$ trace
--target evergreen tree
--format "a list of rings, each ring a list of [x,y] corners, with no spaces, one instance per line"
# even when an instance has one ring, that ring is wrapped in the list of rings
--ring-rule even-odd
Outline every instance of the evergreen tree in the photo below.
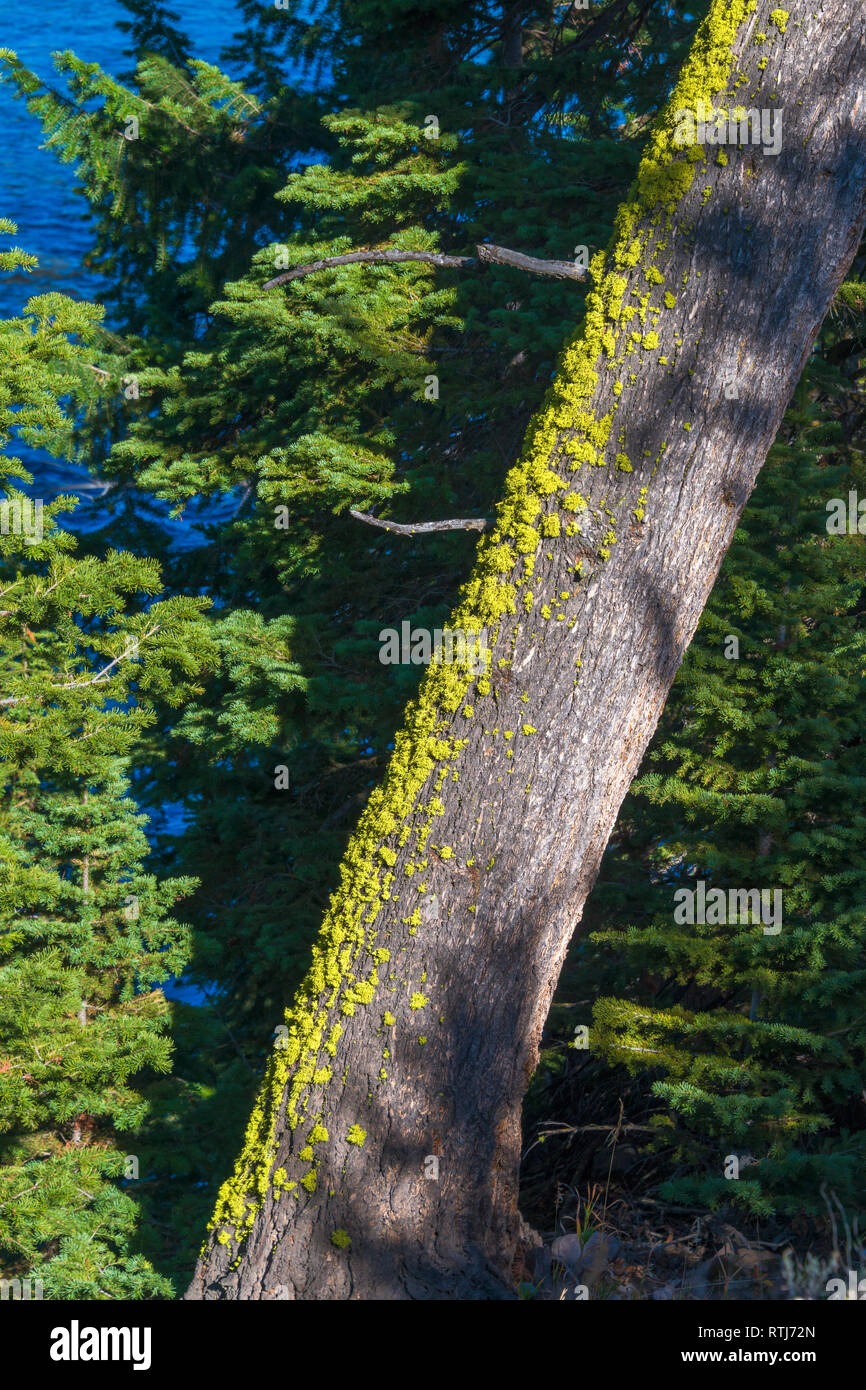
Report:
[[[673,1164],[674,1176],[661,1193],[678,1200],[737,1204],[755,1213],[822,1211],[827,1188],[855,1212],[864,1210],[866,1025],[860,1004],[866,964],[866,880],[861,856],[866,736],[864,717],[863,540],[861,534],[828,535],[828,500],[864,488],[864,403],[856,356],[863,347],[862,288],[854,279],[840,293],[840,313],[827,324],[735,538],[669,701],[644,768],[625,803],[587,919],[613,961],[593,963],[597,980],[617,992],[595,1004],[592,1051],[652,1085],[657,1146]],[[704,921],[694,921],[684,889],[696,892],[725,894],[724,910],[706,908]],[[762,917],[727,899],[730,890],[768,889]],[[578,947],[574,962],[585,974],[593,953]],[[851,334],[844,309],[859,302]],[[853,359],[853,380],[835,365]],[[779,890],[782,920],[775,920],[774,891]]]
[[[761,462],[803,362],[779,346],[771,373],[749,368],[749,405],[730,407],[740,426],[729,430],[711,360],[694,352],[702,333],[713,333],[722,361],[743,341],[743,321],[756,313],[749,351],[768,342],[785,307],[776,299],[751,299],[740,274],[740,206],[721,157],[707,170],[702,202],[686,159],[665,161],[664,140],[691,81],[716,100],[733,56],[725,34],[736,34],[734,86],[765,70],[752,53],[750,10],[718,1],[641,168],[634,202],[620,210],[615,240],[594,266],[619,266],[589,303],[587,343],[629,295],[623,321],[645,312],[661,274],[641,261],[640,218],[657,228],[675,287],[664,299],[695,329],[684,369],[677,335],[651,368],[614,379],[615,331],[603,340],[608,359],[566,354],[520,465],[510,472],[492,541],[485,544],[455,622],[490,622],[497,644],[490,676],[472,689],[433,670],[407,712],[385,783],[372,796],[346,857],[309,973],[288,1014],[288,1057],[272,1062],[234,1174],[221,1193],[190,1297],[266,1297],[278,1277],[301,1297],[349,1297],[346,1266],[327,1244],[329,1220],[338,1252],[352,1244],[351,1287],[433,1297],[486,1289],[496,1241],[504,1281],[515,1252],[514,1207],[502,1193],[515,1144],[513,1097],[534,1063],[546,981],[582,906],[616,810],[662,705],[644,720],[652,692],[667,691],[717,571],[708,515],[719,508],[725,550],[758,471],[742,475],[765,420]],[[546,511],[542,498],[562,483],[541,465],[572,466],[611,462],[612,470],[582,474],[603,517],[626,492],[632,524],[628,546],[587,586],[583,560],[607,562],[619,533],[607,530],[597,557],[585,549],[573,560],[575,523]],[[390,1080],[391,1040],[383,1028],[414,1037],[413,1013],[434,997],[441,988],[436,1047],[413,1055],[410,1087]],[[444,1198],[412,1168],[434,1110],[447,1135],[451,1182]],[[617,458],[596,458],[628,383],[640,397],[621,413]],[[493,573],[513,576],[524,550],[533,588],[512,605]],[[717,217],[702,211],[719,180],[736,206],[719,242]],[[522,742],[541,731],[526,722],[520,699],[544,710],[538,758]],[[570,413],[603,382],[604,420]],[[767,226],[778,166],[763,165],[761,226]],[[851,256],[850,239],[840,260],[831,249],[841,224],[835,218],[825,252],[838,281]],[[624,354],[660,347],[659,335],[633,327]],[[368,1107],[374,1138],[360,1156],[343,1146],[364,1143],[353,1120]],[[592,660],[576,675],[565,655],[569,635]],[[653,488],[668,490],[652,529],[642,530]],[[570,617],[573,574],[593,617]],[[436,1233],[436,1254],[417,1236],[419,1207]],[[704,265],[719,275],[717,297],[700,293]],[[800,163],[798,188],[805,203],[815,196],[815,185]],[[563,726],[570,722],[582,748],[575,760]],[[361,1007],[395,994],[393,1012]],[[375,963],[361,980],[353,975],[366,951]],[[700,470],[689,433],[703,429]],[[342,1053],[349,1063],[338,1077],[327,1059]],[[420,950],[424,970],[409,983],[408,969]],[[379,1199],[355,1206],[359,1185]],[[504,791],[514,773],[523,804]],[[394,1237],[383,1249],[377,1213]],[[708,47],[719,58],[697,74]],[[700,418],[681,421],[686,399]],[[771,21],[780,33],[789,16],[779,11]],[[788,383],[772,401],[770,381]],[[407,847],[415,831],[420,862]],[[393,1233],[414,1222],[405,1242]],[[863,234],[860,213],[848,234]],[[703,584],[696,609],[688,599]]]
[[[178,13],[159,3],[154,3],[150,0],[122,0],[123,6],[133,17],[129,20],[116,21],[117,29],[129,36],[131,47],[125,51],[125,56],[136,60],[144,54],[155,54],[163,57],[177,69],[187,68],[191,59],[190,43],[187,35],[175,26],[180,18]],[[121,75],[124,80],[134,79],[134,72]]]
[[[24,1268],[52,1298],[137,1298],[169,1295],[171,1288],[135,1250],[139,1209],[133,1195],[142,1176],[134,1136],[147,1110],[141,1079],[170,1069],[167,1008],[159,984],[182,970],[188,956],[187,932],[167,915],[174,900],[193,886],[181,879],[158,884],[141,869],[148,846],[121,770],[103,758],[85,777],[39,780],[32,765],[13,774],[4,758],[0,931],[2,938],[0,1051],[3,1055],[0,1188],[4,1201],[0,1238],[5,1273]]]
[[[171,1287],[137,1251],[136,1155],[128,1147],[148,1108],[141,1084],[170,1067],[167,1008],[159,984],[182,970],[189,953],[188,932],[170,917],[171,905],[195,885],[184,878],[159,882],[143,868],[148,849],[141,816],[129,796],[125,763],[150,722],[156,697],[177,707],[188,698],[210,650],[199,620],[206,599],[175,597],[156,601],[161,585],[156,564],[116,550],[102,559],[77,555],[75,540],[57,524],[75,499],[45,504],[16,485],[33,483],[19,459],[6,453],[13,436],[60,452],[72,433],[72,405],[100,311],[53,293],[29,299],[21,317],[0,323],[0,443],[3,447],[0,543],[0,1104],[0,1272],[7,1279],[39,1279],[48,1298],[138,1298],[170,1295]],[[33,259],[13,249],[0,253],[6,271],[33,266]]]

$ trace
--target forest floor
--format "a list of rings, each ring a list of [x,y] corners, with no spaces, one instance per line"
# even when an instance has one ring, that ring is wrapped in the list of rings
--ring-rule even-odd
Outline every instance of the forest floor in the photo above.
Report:
[[[589,1297],[616,1301],[633,1300],[827,1300],[827,1280],[836,1277],[848,1282],[848,1271],[866,1265],[866,1251],[843,1223],[828,1220],[826,1230],[813,1220],[798,1219],[790,1223],[748,1220],[728,1209],[715,1212],[668,1205],[657,1199],[639,1196],[613,1183],[591,1183],[582,1193],[571,1188],[563,1192],[555,1229],[540,1231],[544,1244],[535,1251],[533,1266],[519,1286],[520,1298],[568,1301]]]
[[[769,1217],[750,1216],[739,1202],[717,1208],[679,1205],[661,1198],[660,1189],[678,1173],[669,1156],[652,1144],[654,1107],[644,1088],[624,1072],[603,1068],[589,1056],[576,1056],[551,1046],[546,1065],[538,1068],[524,1111],[525,1148],[521,1168],[520,1211],[530,1230],[544,1243],[534,1248],[530,1267],[516,1273],[520,1298],[571,1301],[584,1298],[616,1300],[824,1301],[831,1295],[855,1298],[857,1291],[840,1294],[828,1281],[838,1278],[848,1289],[866,1269],[866,1238],[835,1192],[822,1183],[816,1211]]]

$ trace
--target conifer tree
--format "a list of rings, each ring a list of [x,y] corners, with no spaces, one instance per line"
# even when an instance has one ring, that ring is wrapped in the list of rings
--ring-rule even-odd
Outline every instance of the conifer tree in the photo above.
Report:
[[[152,3],[148,0],[124,0],[124,7],[131,15],[132,19],[116,21],[116,28],[129,36],[131,47],[125,51],[125,56],[135,60],[145,54],[155,54],[163,57],[176,68],[182,69],[188,67],[191,57],[190,43],[187,35],[175,26],[180,18],[178,13],[159,3]],[[134,72],[120,75],[125,79],[134,78]]]
[[[866,1033],[861,1002],[866,962],[866,879],[861,861],[864,725],[863,539],[861,533],[829,535],[828,500],[863,489],[863,393],[833,366],[832,354],[843,336],[832,323],[819,355],[813,356],[735,539],[664,713],[661,728],[621,817],[626,842],[611,852],[592,917],[605,925],[594,938],[617,951],[617,972],[634,980],[629,994],[597,1003],[593,1047],[610,1061],[654,1079],[659,1141],[676,1161],[677,1179],[662,1191],[688,1201],[732,1202],[758,1213],[823,1209],[822,1186],[863,1210],[864,1088],[866,1084]],[[729,911],[729,892],[757,888],[768,894],[757,917],[742,902]],[[693,898],[673,896],[684,889],[714,904],[694,919]],[[637,925],[627,924],[639,899]]]
[[[381,406],[373,424],[364,431],[353,430],[360,440],[360,450],[350,448],[350,434],[343,437],[332,430],[325,438],[315,434],[308,454],[304,453],[304,435],[298,433],[308,422],[296,423],[289,417],[289,428],[285,428],[285,420],[280,420],[294,455],[288,456],[294,467],[291,482],[293,491],[279,493],[279,488],[287,483],[281,472],[284,459],[267,438],[268,422],[273,414],[279,414],[279,403],[265,397],[263,411],[254,409],[254,389],[260,381],[266,391],[273,381],[292,369],[292,357],[280,358],[278,343],[267,343],[261,351],[261,333],[264,324],[250,315],[247,335],[248,348],[243,342],[239,343],[240,349],[247,348],[245,391],[238,391],[235,410],[228,417],[234,432],[222,459],[219,458],[222,439],[212,431],[207,433],[208,412],[212,416],[216,405],[221,400],[222,377],[225,375],[225,363],[239,361],[242,355],[238,350],[220,350],[209,357],[209,343],[203,342],[203,350],[191,353],[183,361],[183,373],[176,374],[167,393],[167,408],[158,430],[151,438],[147,438],[152,425],[147,417],[140,421],[140,428],[134,428],[128,443],[115,453],[115,464],[125,465],[129,473],[135,473],[144,478],[149,468],[161,468],[158,432],[163,431],[165,420],[186,410],[183,425],[187,438],[184,440],[180,429],[172,442],[173,450],[170,470],[165,470],[164,491],[171,495],[171,488],[180,501],[191,496],[193,491],[208,491],[213,488],[217,468],[215,464],[225,465],[224,478],[243,485],[247,504],[252,496],[250,481],[256,482],[257,502],[276,507],[283,501],[290,502],[294,490],[314,500],[323,499],[328,507],[349,506],[358,496],[349,496],[355,491],[360,478],[367,482],[366,498],[360,500],[388,500],[389,496],[396,495],[395,482],[403,482],[403,467],[406,467],[405,482],[417,481],[411,478],[411,461],[413,461],[413,449],[400,448],[401,445],[418,441],[417,452],[421,452],[421,430],[406,430],[384,437],[389,449],[381,450],[381,439],[377,438],[377,431],[381,434]],[[390,246],[393,236],[406,232],[414,238],[420,230],[426,235],[443,235],[439,222],[443,222],[442,204],[439,207],[421,208],[424,216],[418,226],[418,208],[412,201],[424,196],[424,179],[411,179],[411,171],[399,163],[392,164],[398,177],[389,184],[379,178],[383,159],[387,168],[389,158],[402,156],[405,149],[405,135],[399,129],[398,122],[393,121],[393,111],[379,109],[375,124],[385,124],[385,143],[392,142],[391,150],[378,150],[373,129],[366,129],[370,122],[355,123],[352,113],[341,123],[354,142],[354,167],[362,173],[360,185],[353,185],[352,178],[340,178],[341,168],[325,172],[310,171],[291,183],[286,191],[289,203],[298,202],[303,208],[304,200],[309,199],[309,207],[320,212],[322,204],[337,203],[343,217],[343,224],[353,232],[356,207],[360,211],[360,232],[368,232],[372,226],[378,233],[379,243],[386,234]],[[502,72],[492,71],[491,65],[487,64],[487,72],[480,72],[480,88],[484,92],[484,101],[479,100],[475,92],[475,104],[482,106],[478,127],[483,134],[486,125],[505,127],[516,125],[520,134],[516,140],[516,159],[510,167],[517,168],[517,161],[523,160],[523,169],[529,168],[538,180],[545,171],[545,158],[539,158],[538,164],[527,164],[527,149],[532,147],[532,138],[537,137],[538,122],[533,123],[542,108],[532,106],[532,100],[539,95],[538,91],[552,93],[553,108],[559,95],[557,81],[561,81],[576,53],[581,53],[581,41],[588,38],[591,21],[587,21],[584,33],[566,32],[553,36],[550,52],[557,60],[549,67],[549,80],[546,85],[544,73],[540,82],[536,71],[529,71],[526,79],[514,83],[512,72],[523,72],[527,66],[523,32],[515,32],[519,27],[512,23],[513,15],[509,17],[509,23],[493,36],[493,42],[502,43]],[[265,647],[266,661],[252,684],[247,682],[242,647],[234,649],[234,659],[227,666],[233,667],[232,680],[238,689],[239,699],[231,699],[232,721],[221,720],[212,708],[188,722],[189,738],[197,722],[204,744],[211,744],[205,728],[221,728],[229,740],[234,738],[236,753],[242,757],[243,732],[247,726],[267,730],[268,718],[278,707],[277,696],[283,691],[272,681],[271,671],[277,658],[277,671],[280,663],[291,665],[297,651],[300,651],[300,640],[309,634],[311,649],[315,642],[322,642],[315,623],[310,623],[305,635],[301,626],[292,620],[292,637],[295,639],[295,652],[285,650],[285,642],[281,646],[281,632],[276,628],[265,633],[270,651]],[[489,16],[474,8],[470,12],[471,21],[479,22],[475,35],[460,27],[459,20],[450,10],[443,11],[442,30],[434,36],[434,42],[428,43],[424,59],[429,61],[437,95],[448,96],[448,78],[452,78],[456,90],[456,71],[471,49],[471,42],[481,34],[487,43],[491,42],[491,29],[489,29]],[[355,407],[364,397],[356,395],[359,380],[361,392],[367,392],[369,374],[358,371],[360,364],[371,359],[363,355],[372,351],[374,345],[366,332],[357,331],[357,320],[353,318],[354,303],[360,297],[354,292],[348,303],[340,304],[335,313],[324,322],[326,332],[341,346],[348,342],[349,350],[344,357],[338,357],[338,383],[348,382],[350,394],[348,399]],[[491,396],[485,400],[478,392],[468,392],[468,410],[464,414],[456,414],[460,424],[455,427],[455,417],[442,418],[442,441],[458,464],[461,459],[473,459],[478,450],[474,448],[473,429],[479,438],[494,439],[503,432],[495,427],[503,421],[496,413],[496,393],[491,391]],[[227,566],[227,579],[225,586],[230,595],[249,593],[249,575],[268,574],[271,569],[272,545],[264,545],[265,538],[272,539],[269,517],[257,506],[256,513],[250,512],[250,523],[240,534],[250,548],[240,550],[243,560],[252,560],[246,573],[234,566],[235,556],[232,556],[232,567]],[[450,196],[445,210],[453,220],[450,224],[452,236],[459,232],[461,236],[467,228],[461,228],[461,217],[465,225],[468,217],[478,218],[479,213],[485,210],[484,189],[500,185],[499,179],[492,179],[486,186],[484,161],[478,160],[479,175],[475,183],[470,178],[463,182],[463,171],[460,171],[460,181],[448,183],[449,168],[446,158],[440,158],[444,177],[441,188]],[[328,570],[329,558],[322,562],[325,546],[332,538],[349,534],[349,528],[345,532],[317,530],[316,523],[310,524],[307,516],[302,516],[299,550],[302,550],[302,560],[307,569],[328,570],[328,580],[331,580],[331,571]],[[250,278],[250,284],[240,286],[240,293],[230,286],[227,294],[225,317],[241,319],[246,307],[242,307],[246,294],[255,299],[265,277],[275,267],[271,256],[260,257],[259,278]],[[399,310],[399,298],[404,284],[414,284],[406,274],[399,280],[392,271],[339,271],[336,284],[372,284],[381,276]],[[524,392],[524,382],[520,382],[520,410],[526,411],[513,439],[515,449],[522,427],[544,386],[546,377],[549,377],[552,352],[547,367],[539,369]],[[378,727],[372,726],[377,738],[370,738],[370,724],[360,730],[350,730],[349,745],[365,750],[386,748],[388,734],[382,720]],[[628,69],[633,63],[636,69],[643,66],[638,60],[641,57],[641,33],[638,25],[626,40],[638,51],[638,59],[628,49],[619,54],[617,66]],[[399,6],[382,10],[382,27],[391,39],[407,38],[405,29],[399,29]],[[204,409],[196,409],[196,402],[192,398],[186,399],[186,375],[191,370],[210,370],[210,379],[192,384],[199,391],[199,401],[204,402]],[[344,659],[346,654],[356,658],[361,648],[355,640],[359,632],[357,617],[350,609],[349,616],[352,621],[352,645],[334,642],[334,655]],[[439,506],[445,496],[438,473],[435,472],[438,459],[420,475],[424,481],[430,480],[430,498]],[[395,228],[391,207],[400,189],[405,189],[409,199],[409,219]],[[380,541],[375,547],[369,541],[363,543],[373,552],[378,563],[368,564],[366,574],[368,583],[372,574],[373,582],[378,582],[381,573],[381,557],[390,553]],[[410,555],[411,564],[403,570],[403,589],[406,589],[406,574],[413,586],[423,577],[423,566],[417,566],[417,551]],[[420,122],[428,119],[420,110],[420,103],[413,104],[410,111],[411,122],[405,122],[405,110],[396,111],[398,120],[410,125],[420,134]],[[378,69],[368,64],[367,71],[374,75],[370,83],[371,89],[382,91],[389,80],[383,63]],[[381,300],[376,303],[372,294],[367,301],[374,310],[367,314],[372,325],[392,324],[393,318],[381,315]],[[265,477],[252,479],[233,470],[239,460],[248,467],[251,459]],[[330,736],[324,742],[325,749],[340,746],[334,737],[334,728],[345,730],[345,723],[333,725],[330,731],[324,720],[316,728],[316,733],[323,729]],[[289,299],[289,292],[286,292],[286,303],[303,302],[303,296],[309,293],[315,297],[318,292],[310,282],[304,282],[308,287],[301,293],[299,285],[296,292],[294,288]],[[236,632],[253,632],[248,617],[241,613],[232,618]],[[262,759],[259,766],[250,762],[249,773],[254,775],[246,778],[247,785],[254,785],[253,776],[266,770],[270,758]],[[486,511],[489,498],[499,489],[494,486],[484,486],[484,497],[478,487],[477,500]],[[605,111],[610,126],[615,126],[617,114],[600,103],[587,103],[588,108]],[[328,404],[317,399],[309,414],[317,424]],[[425,332],[429,321],[433,331],[442,332],[448,325],[445,320],[420,320]],[[498,461],[505,467],[507,456],[515,450],[508,444],[491,467],[491,482]],[[452,538],[452,549],[448,549],[448,542],[442,543],[441,555],[453,556],[463,538]],[[632,134],[639,132],[640,114],[631,109],[634,121],[627,122],[628,132]],[[363,671],[363,677],[358,683],[360,691],[370,691],[373,686],[368,671]],[[271,591],[274,594],[274,607],[281,621],[284,614],[280,605],[285,606],[285,600],[277,592]],[[583,121],[592,123],[587,111],[569,110],[579,125]],[[202,444],[190,456],[189,435],[202,435]],[[335,607],[323,605],[318,610],[318,628],[325,613],[330,621]],[[444,609],[448,586],[437,575],[442,607]],[[518,207],[521,222],[527,222],[527,201],[511,205]],[[385,202],[377,206],[377,182],[384,183]],[[515,119],[522,102],[530,117],[525,118],[525,125]],[[153,377],[153,389],[165,389],[167,381]],[[271,729],[287,728],[281,719],[271,720]],[[531,320],[531,327],[537,328],[539,320],[550,317],[540,313]],[[253,409],[248,412],[252,418],[244,417],[245,402],[253,400]],[[413,43],[396,44],[400,51],[413,51]],[[357,573],[357,566],[340,576],[342,582]],[[278,369],[275,374],[268,371],[268,360],[277,361]],[[627,24],[634,24],[635,11],[628,7]],[[312,661],[304,651],[303,667],[313,667]],[[301,676],[299,671],[291,676],[297,681],[296,691],[299,692],[304,688],[296,678]],[[463,188],[469,190],[466,204],[460,204]],[[316,240],[316,251],[332,249]],[[168,407],[168,395],[178,396],[178,404],[173,403]],[[462,359],[472,369],[475,363],[470,355]],[[357,752],[354,753],[354,766],[363,767]],[[267,809],[259,819],[262,827],[268,820]],[[514,88],[529,88],[517,94],[520,99],[513,99]],[[538,392],[535,402],[527,402],[533,389]],[[639,20],[645,18],[644,7],[637,7]],[[334,586],[334,592],[345,591],[345,583]],[[232,640],[232,631],[227,624],[225,638]],[[289,733],[296,735],[298,727],[288,724]],[[393,377],[385,377],[385,384],[391,390]],[[652,76],[652,63],[648,64],[649,74],[644,74],[643,80]],[[518,346],[516,355],[518,360],[526,345]],[[350,56],[343,58],[348,73],[350,67]],[[292,242],[291,250],[301,250],[300,243]],[[195,488],[191,485],[194,471],[198,470]],[[378,449],[370,449],[370,452],[363,453],[370,444],[379,445]],[[530,335],[532,343],[539,342],[539,334]],[[257,543],[256,526],[262,532],[261,541]],[[423,562],[431,563],[432,547]],[[327,588],[322,587],[316,597],[327,594]],[[562,303],[562,296],[554,296],[558,307]],[[267,753],[278,753],[274,745],[267,749]],[[153,472],[147,480],[151,486],[155,480]],[[360,473],[354,468],[357,459],[360,459]],[[322,456],[329,467],[321,470]],[[509,275],[503,275],[503,284],[509,284]],[[374,708],[374,699],[368,699],[368,708]],[[651,81],[645,81],[645,90],[653,86]],[[417,279],[424,284],[423,274],[418,272]],[[482,233],[485,237],[492,234],[486,227]],[[539,40],[539,49],[544,50],[544,39]],[[421,491],[413,492],[414,498],[421,498]],[[249,452],[242,453],[243,445],[249,445]],[[452,23],[456,33],[449,32],[448,25]],[[448,150],[444,144],[441,151],[448,157]],[[562,316],[563,327],[567,322],[567,313]],[[336,425],[342,417],[335,411]],[[361,320],[361,329],[367,329],[367,323]],[[426,464],[431,454],[421,456]],[[278,337],[283,332],[282,324],[278,327]],[[401,604],[406,600],[396,591]],[[236,831],[232,830],[231,837],[236,842]],[[253,950],[249,949],[247,959],[252,958]],[[331,453],[321,446],[328,443]],[[520,137],[530,135],[522,144]],[[385,488],[382,488],[382,475],[385,477]],[[457,246],[455,249],[466,250],[466,246]],[[393,365],[386,360],[386,370]],[[409,149],[413,158],[417,150]],[[437,305],[433,299],[431,306],[433,310]],[[318,367],[318,361],[314,361],[313,370]],[[310,379],[303,383],[309,389]],[[495,160],[488,164],[492,171]],[[357,234],[353,238],[354,245],[357,245]],[[482,146],[482,139],[477,140],[478,147]],[[221,334],[213,334],[217,342]],[[243,912],[238,913],[240,921],[243,919]],[[499,366],[498,361],[493,360],[493,366]],[[295,872],[295,862],[289,872]],[[438,568],[440,572],[443,564],[439,561]],[[487,378],[491,383],[496,375]],[[317,778],[309,778],[314,785]],[[374,485],[382,491],[373,491]],[[393,542],[388,542],[389,548],[393,548]],[[593,134],[598,135],[598,125]],[[502,76],[502,83],[495,80]],[[343,117],[335,117],[339,123]],[[322,353],[322,357],[328,357],[328,353]],[[336,674],[339,674],[339,666],[336,666]],[[391,424],[391,415],[386,424]],[[493,100],[493,89],[495,89],[495,100]],[[340,708],[338,717],[343,716]],[[423,172],[423,165],[417,167]],[[514,366],[521,366],[519,360]],[[553,539],[553,532],[550,532],[550,539]],[[633,155],[637,150],[632,146]],[[346,398],[341,399],[342,407]],[[536,58],[532,58],[532,68]],[[405,90],[403,90],[403,100],[405,100]],[[359,410],[359,418],[364,418]],[[305,689],[310,689],[309,681]],[[324,708],[324,700],[319,708]],[[382,160],[376,159],[381,154]]]
[[[188,932],[170,916],[173,903],[195,886],[183,877],[159,883],[145,869],[144,819],[129,796],[125,763],[153,716],[154,697],[178,705],[189,696],[209,649],[199,621],[206,599],[175,597],[159,601],[160,579],[155,562],[112,551],[103,559],[77,555],[74,538],[57,524],[75,501],[64,497],[49,505],[24,490],[33,480],[8,448],[13,436],[61,452],[72,436],[72,405],[101,311],[54,293],[29,299],[21,317],[0,323],[0,443],[3,447],[0,512],[0,1046],[0,1269],[4,1278],[38,1280],[47,1298],[135,1298],[168,1296],[172,1288],[137,1251],[136,1154],[127,1147],[147,1108],[140,1083],[170,1067],[167,1009],[159,984],[181,971],[188,956]],[[2,269],[29,269],[34,259],[14,249],[0,253]]]

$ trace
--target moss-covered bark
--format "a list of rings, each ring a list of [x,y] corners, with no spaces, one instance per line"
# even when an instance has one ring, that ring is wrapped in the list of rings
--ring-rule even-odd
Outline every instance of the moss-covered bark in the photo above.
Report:
[[[554,386],[532,427],[451,626],[487,634],[491,654],[484,675],[459,664],[432,666],[408,713],[384,782],[371,798],[347,853],[308,977],[289,1011],[234,1173],[220,1193],[209,1238],[187,1298],[506,1297],[526,1238],[516,1205],[521,1103],[560,966],[613,824],[820,323],[859,242],[866,216],[866,112],[861,89],[866,46],[861,0],[773,7],[765,0],[716,0],[648,152],[609,249],[595,259],[586,325],[562,353]],[[676,144],[681,112],[699,104],[783,111],[782,150]]]

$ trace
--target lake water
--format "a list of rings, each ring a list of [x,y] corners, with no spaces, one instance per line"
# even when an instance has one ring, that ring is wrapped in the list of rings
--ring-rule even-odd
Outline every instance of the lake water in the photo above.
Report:
[[[20,304],[27,295],[50,287],[95,298],[92,279],[81,272],[81,257],[89,245],[84,201],[73,194],[75,179],[73,167],[62,165],[50,151],[37,148],[42,142],[40,126],[5,84],[0,87],[0,210],[19,224],[19,244],[40,257],[40,270],[12,290],[11,302]],[[122,52],[129,39],[116,28],[116,21],[130,18],[128,12],[114,0],[53,0],[49,6],[34,5],[33,0],[4,0],[0,26],[0,46],[14,50],[21,61],[46,81],[55,77],[50,53],[70,49],[82,60],[97,62],[115,77],[132,65]],[[233,0],[174,0],[172,7],[180,16],[178,27],[189,34],[196,57],[215,63],[240,22]],[[11,291],[3,289],[3,312],[9,313]]]
[[[82,258],[91,245],[87,202],[75,192],[75,168],[62,164],[51,150],[40,148],[44,138],[39,124],[7,84],[0,84],[0,213],[19,225],[15,244],[39,257],[39,267],[29,275],[0,275],[0,313],[7,317],[20,312],[29,296],[54,290],[99,302],[101,281],[82,266]],[[71,49],[80,59],[99,63],[113,77],[133,66],[123,51],[129,40],[115,25],[131,16],[116,0],[55,0],[48,6],[35,5],[32,0],[4,0],[0,24],[0,47],[9,48],[42,79],[63,86],[52,65],[51,53]],[[86,469],[22,447],[14,449],[34,474],[33,496],[49,501],[64,491],[80,495],[83,506],[63,523],[73,530],[83,531],[103,525],[106,518],[98,502],[103,488],[89,476]],[[242,23],[233,0],[177,0],[170,6],[180,16],[176,26],[189,35],[195,57],[218,63],[221,51]],[[148,504],[148,512],[161,516],[176,548],[200,545],[202,538],[194,520],[218,520],[233,509],[234,500],[228,499],[180,522],[168,521],[168,506]]]

